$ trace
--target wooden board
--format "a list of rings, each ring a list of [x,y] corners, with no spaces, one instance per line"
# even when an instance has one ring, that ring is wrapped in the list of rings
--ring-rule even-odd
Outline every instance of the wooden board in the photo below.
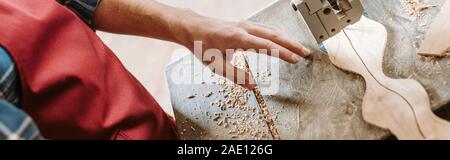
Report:
[[[365,121],[375,125],[389,130],[393,133],[400,139],[423,139],[423,136],[417,124],[415,116],[408,103],[402,97],[380,83],[380,79],[388,78],[383,75],[374,75],[380,72],[382,59],[386,45],[387,33],[384,26],[367,18],[362,17],[360,21],[354,25],[348,27],[343,31],[323,43],[326,48],[330,59],[336,66],[343,69],[363,76],[366,84],[365,95],[363,99],[362,110],[362,114]]]
[[[434,115],[430,108],[428,95],[423,87],[413,79],[393,79],[385,76],[382,70],[382,62],[385,50],[387,37],[387,33],[383,25],[364,17],[359,22],[354,25],[350,26],[334,37],[324,42],[325,48],[326,46],[331,62],[341,68],[363,76],[366,83],[366,92],[363,100],[362,111],[364,119],[367,122],[383,128],[389,129],[393,133],[400,139],[450,139],[450,124]]]
[[[314,54],[312,57],[296,65],[284,63],[280,64],[280,92],[271,96],[264,96],[272,113],[276,116],[275,120],[282,139],[382,139],[390,136],[388,131],[367,123],[363,119],[361,106],[366,87],[362,77],[342,70],[334,66],[325,54]],[[400,1],[372,0],[362,0],[363,4],[370,18],[384,25],[388,33],[388,37],[385,55],[383,59],[383,71],[389,77],[397,79],[409,78],[416,80],[426,88],[433,110],[441,108],[450,102],[450,87],[449,83],[450,77],[450,60],[446,58],[433,61],[428,61],[416,56],[417,49],[431,23],[445,0],[426,0],[427,3],[438,6],[425,12],[425,16],[418,19],[411,17],[408,13],[403,11]],[[185,100],[187,93],[195,92],[201,94],[207,90],[220,89],[215,85],[207,85],[178,84],[173,82],[171,74],[177,73],[182,68],[200,70],[187,65],[193,57],[189,55],[167,67],[166,72],[177,123],[180,131],[186,130],[182,137],[188,139],[227,139],[231,138],[226,129],[221,129],[201,112],[214,109],[214,107],[202,107],[197,103]],[[312,48],[319,50],[311,34],[301,21],[296,12],[292,11],[289,0],[281,0],[251,17],[250,20],[274,26],[289,34],[293,38]],[[200,98],[195,101],[208,104],[222,98],[218,94],[216,99],[206,98]],[[200,126],[205,136],[200,136],[198,132],[191,131],[190,125]],[[251,72],[255,75],[264,71],[254,70]],[[248,102],[252,105],[256,105],[256,102]],[[192,123],[183,123],[192,119]],[[250,99],[255,98],[251,94]],[[262,125],[257,127],[267,127]]]
[[[440,13],[439,13],[434,21],[434,22],[430,27],[425,36],[425,39],[422,43],[418,53],[422,55],[433,56],[445,56],[449,52],[450,42],[450,1],[447,1],[443,6]]]

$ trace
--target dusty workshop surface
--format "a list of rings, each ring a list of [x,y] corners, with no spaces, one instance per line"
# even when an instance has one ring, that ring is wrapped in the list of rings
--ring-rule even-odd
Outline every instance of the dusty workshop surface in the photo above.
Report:
[[[391,135],[386,131],[365,123],[361,115],[361,107],[365,86],[363,79],[357,75],[340,70],[331,64],[326,55],[316,54],[307,60],[295,65],[283,63],[279,66],[281,73],[270,73],[280,76],[280,91],[276,94],[264,97],[271,112],[282,139],[381,139]],[[369,17],[385,25],[388,32],[388,45],[385,53],[383,67],[385,74],[393,78],[409,78],[417,80],[427,89],[433,109],[437,109],[447,104],[450,100],[450,86],[447,81],[450,77],[450,59],[446,58],[439,59],[418,57],[416,51],[424,37],[423,36],[445,0],[425,0],[420,2],[437,6],[428,9],[421,13],[411,12],[410,4],[404,4],[405,1],[363,0],[363,4]],[[214,120],[215,116],[210,116],[204,113],[238,114],[246,114],[241,111],[227,108],[221,110],[219,105],[213,103],[227,99],[225,95],[219,93],[225,85],[192,84],[176,84],[181,79],[188,83],[191,78],[188,71],[200,71],[200,73],[211,74],[207,69],[202,69],[201,64],[190,55],[166,67],[166,72],[173,106],[178,126],[183,138],[190,139],[259,139],[247,134],[255,131],[248,131],[237,135],[232,129],[240,125],[240,123],[230,124],[226,128]],[[286,32],[293,38],[312,48],[318,49],[311,35],[301,20],[291,8],[290,0],[281,0],[253,16],[250,20],[274,26]],[[267,134],[267,127],[258,115],[257,105],[253,93],[247,92],[249,101],[245,104],[251,108],[256,107],[256,112],[250,111],[245,121],[251,120],[260,125],[251,125],[250,129],[257,130],[263,134]],[[212,91],[214,96],[208,97],[201,96],[203,93]],[[250,68],[253,74],[268,72]],[[192,62],[201,67],[193,67]],[[191,93],[199,96],[189,97]]]

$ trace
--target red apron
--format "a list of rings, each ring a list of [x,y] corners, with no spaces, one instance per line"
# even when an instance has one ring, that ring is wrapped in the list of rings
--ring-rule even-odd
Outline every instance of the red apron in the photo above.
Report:
[[[0,45],[7,49],[13,58],[19,71],[22,89],[21,106],[37,123],[44,137],[51,139],[176,139],[177,135],[173,120],[163,111],[155,100],[146,90],[124,67],[108,47],[104,45],[94,32],[73,13],[53,0],[0,0]]]

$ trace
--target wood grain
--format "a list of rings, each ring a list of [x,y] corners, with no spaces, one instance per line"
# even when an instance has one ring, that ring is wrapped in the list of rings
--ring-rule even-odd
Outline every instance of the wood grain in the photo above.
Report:
[[[366,93],[363,100],[363,116],[366,121],[377,126],[388,129],[400,139],[450,139],[450,124],[434,115],[429,104],[429,99],[425,90],[417,81],[408,79],[393,79],[386,76],[382,70],[382,62],[387,40],[387,32],[383,25],[367,18],[363,17],[360,22],[347,28],[342,33],[323,43],[329,52],[330,60],[337,66],[343,69],[357,73],[363,76],[366,82]]]
[[[381,85],[370,71],[368,66],[372,66],[372,64],[377,64],[383,60],[378,58],[372,59],[365,59],[360,55],[372,55],[380,57],[376,55],[383,55],[386,43],[387,33],[382,25],[378,25],[372,21],[363,17],[359,23],[349,27],[344,31],[324,42],[324,45],[328,52],[331,62],[338,67],[358,74],[364,77],[366,84],[366,90],[362,105],[362,109],[364,120],[372,124],[389,130],[400,139],[424,139],[417,125],[414,115],[408,103],[400,96],[391,91],[387,88]],[[364,39],[356,39],[355,35],[364,36]],[[354,51],[360,50],[365,52],[359,53]]]
[[[430,28],[427,32],[425,36],[425,39],[421,45],[421,46],[418,53],[421,55],[432,56],[445,56],[448,51],[447,47],[448,48],[450,44],[450,1],[447,1],[441,9],[440,13],[437,16]]]

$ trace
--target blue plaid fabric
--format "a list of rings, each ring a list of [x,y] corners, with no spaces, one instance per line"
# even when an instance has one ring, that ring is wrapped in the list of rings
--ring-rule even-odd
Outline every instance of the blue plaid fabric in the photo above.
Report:
[[[21,110],[19,106],[20,98],[20,81],[18,73],[14,63],[7,51],[0,45],[0,140],[36,140],[43,139],[36,125],[28,115]],[[56,0],[61,4],[67,7],[76,13],[84,22],[90,26],[92,25],[92,20],[95,13],[95,10],[101,0]]]
[[[16,140],[27,139],[42,139],[39,133],[38,129],[29,116],[18,108],[18,106],[20,95],[19,80],[17,71],[14,63],[11,58],[7,52],[4,48],[0,47],[0,76],[1,74],[0,83],[0,139]]]
[[[5,100],[0,100],[0,139],[5,140],[38,140],[43,139],[39,132],[37,127],[29,116],[25,113],[7,101]]]

